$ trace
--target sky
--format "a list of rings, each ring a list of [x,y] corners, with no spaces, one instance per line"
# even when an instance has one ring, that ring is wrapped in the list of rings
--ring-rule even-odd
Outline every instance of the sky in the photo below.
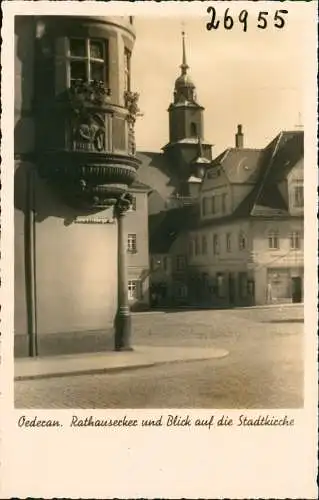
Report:
[[[175,79],[179,76],[182,53],[182,43],[181,32],[184,27],[186,34],[186,47],[189,72],[196,86],[198,102],[205,107],[204,118],[204,138],[214,145],[213,154],[218,154],[228,147],[233,146],[237,124],[243,125],[245,147],[264,147],[282,130],[296,129],[298,124],[303,122],[303,71],[305,55],[302,20],[291,16],[284,28],[280,30],[273,27],[263,30],[256,28],[256,19],[249,19],[247,32],[243,32],[241,24],[229,31],[224,29],[207,31],[205,27],[209,17],[167,18],[148,18],[135,16],[136,40],[132,61],[132,89],[140,93],[139,105],[143,114],[136,123],[136,133],[137,149],[141,151],[159,151],[168,141],[168,116],[167,109],[172,99]]]

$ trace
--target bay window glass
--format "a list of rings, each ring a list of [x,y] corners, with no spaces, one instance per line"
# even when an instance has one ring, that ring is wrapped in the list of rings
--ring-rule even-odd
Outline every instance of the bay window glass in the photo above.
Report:
[[[69,38],[69,53],[70,75],[70,85],[74,84],[76,81],[89,82],[96,82],[107,86],[108,84],[107,44],[106,40],[99,39],[79,38]]]

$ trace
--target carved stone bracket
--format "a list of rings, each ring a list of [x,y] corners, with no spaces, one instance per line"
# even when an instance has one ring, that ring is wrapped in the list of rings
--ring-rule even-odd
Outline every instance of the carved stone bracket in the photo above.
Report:
[[[141,115],[140,110],[138,105],[139,95],[137,92],[130,92],[128,91],[124,93],[125,108],[126,107],[128,111],[127,119],[128,123],[128,146],[130,154],[134,155],[136,151],[134,126],[136,121],[136,118]]]
[[[125,106],[129,112],[127,117],[127,121],[135,123],[136,119],[139,115],[140,114],[140,110],[138,105],[139,95],[137,92],[133,92],[127,91],[124,94],[124,98]]]
[[[129,210],[131,206],[133,201],[133,197],[131,193],[127,192],[126,192],[119,198],[114,206],[114,215],[117,217],[122,216]]]

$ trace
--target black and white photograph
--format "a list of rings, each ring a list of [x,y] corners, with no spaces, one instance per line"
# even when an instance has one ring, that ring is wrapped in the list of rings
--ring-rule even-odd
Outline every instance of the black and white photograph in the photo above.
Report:
[[[308,2],[215,2],[167,2],[123,3],[83,2],[28,2],[32,9],[10,12],[12,38],[10,98],[13,147],[3,168],[13,195],[2,194],[2,204],[11,204],[10,215],[0,223],[4,234],[6,220],[12,220],[11,263],[5,261],[2,285],[12,276],[11,296],[12,330],[7,350],[12,356],[12,402],[19,432],[29,444],[32,433],[63,434],[62,426],[79,435],[97,427],[119,426],[134,432],[134,426],[171,429],[171,433],[202,432],[212,436],[215,427],[240,426],[247,432],[263,432],[256,427],[287,435],[311,404],[308,383],[314,382],[316,323],[310,316],[315,313],[316,214],[316,122],[311,114],[316,107],[315,48],[308,45],[315,40]],[[70,410],[68,424],[61,421],[56,410]],[[259,497],[267,490],[255,490]]]
[[[142,408],[173,407],[202,408],[298,408],[303,406],[304,189],[304,141],[302,91],[303,80],[302,65],[303,50],[296,24],[277,36],[243,33],[239,27],[232,33],[213,33],[205,28],[205,19],[168,19],[16,16],[15,21],[15,327],[16,378],[15,398],[17,407]],[[261,45],[267,44],[261,57],[255,61]],[[210,53],[209,62],[203,52],[204,44]],[[165,29],[165,44],[160,43]]]

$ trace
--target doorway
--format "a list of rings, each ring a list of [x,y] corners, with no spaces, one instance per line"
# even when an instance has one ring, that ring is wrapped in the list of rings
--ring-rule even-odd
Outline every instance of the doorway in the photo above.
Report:
[[[228,285],[229,299],[229,303],[230,305],[234,305],[235,301],[235,280],[234,275],[233,273],[229,273],[228,280]]]
[[[302,302],[302,278],[300,277],[293,277],[292,280],[292,302],[294,303],[298,303]]]

